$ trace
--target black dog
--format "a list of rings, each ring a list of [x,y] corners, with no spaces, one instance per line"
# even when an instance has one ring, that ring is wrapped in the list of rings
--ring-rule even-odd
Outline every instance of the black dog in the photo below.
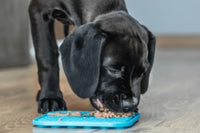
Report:
[[[60,21],[65,25],[66,37],[60,49],[62,57],[64,71],[73,90],[80,98],[90,98],[91,104],[98,110],[102,105],[113,111],[120,112],[129,112],[136,111],[140,100],[140,95],[145,93],[148,87],[149,77],[153,62],[155,49],[155,37],[151,32],[128,14],[124,0],[32,0],[30,4],[29,11],[31,22],[32,34],[38,67],[39,82],[42,90],[38,92],[37,101],[38,99],[38,112],[43,113],[53,110],[66,110],[66,105],[59,87],[59,76],[58,55],[59,55],[54,34],[54,18]],[[77,26],[71,35],[67,36],[68,26],[73,24]]]

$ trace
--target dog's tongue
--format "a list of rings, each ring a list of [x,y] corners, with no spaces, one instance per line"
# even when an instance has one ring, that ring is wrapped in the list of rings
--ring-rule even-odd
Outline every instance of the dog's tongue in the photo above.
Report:
[[[99,108],[103,108],[103,105],[97,97],[97,104],[101,107]]]

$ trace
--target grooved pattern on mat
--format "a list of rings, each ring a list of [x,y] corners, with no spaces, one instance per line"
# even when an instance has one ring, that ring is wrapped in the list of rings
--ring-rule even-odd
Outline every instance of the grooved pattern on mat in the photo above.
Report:
[[[140,117],[140,115],[139,113],[135,113],[135,116],[126,117],[114,118],[99,118],[92,116],[51,116],[47,113],[34,119],[33,120],[32,122],[34,126],[41,127],[60,128],[100,128],[116,128],[116,129],[120,128],[124,128],[132,126],[135,122],[137,122]],[[48,112],[51,113],[67,113],[68,111],[51,111],[53,112]],[[92,111],[79,111],[82,114],[89,113]],[[78,112],[76,111],[69,111],[71,112]]]

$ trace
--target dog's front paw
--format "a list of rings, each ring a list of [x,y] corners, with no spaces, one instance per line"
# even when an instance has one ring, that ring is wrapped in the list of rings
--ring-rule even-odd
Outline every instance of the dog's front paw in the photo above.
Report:
[[[56,111],[63,110],[67,110],[66,104],[64,100],[60,98],[55,99],[51,99],[48,98],[40,100],[38,102],[38,113],[46,113],[50,111]]]

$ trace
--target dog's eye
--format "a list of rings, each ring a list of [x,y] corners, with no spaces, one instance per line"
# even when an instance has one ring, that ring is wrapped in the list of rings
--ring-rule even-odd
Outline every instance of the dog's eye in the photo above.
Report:
[[[122,70],[114,68],[110,67],[108,67],[107,70],[112,73],[122,72],[120,71]]]
[[[120,77],[125,70],[125,66],[122,66],[114,65],[112,66],[106,67],[106,69],[110,75],[111,74],[120,75]],[[118,77],[118,76],[117,75],[117,77]]]

